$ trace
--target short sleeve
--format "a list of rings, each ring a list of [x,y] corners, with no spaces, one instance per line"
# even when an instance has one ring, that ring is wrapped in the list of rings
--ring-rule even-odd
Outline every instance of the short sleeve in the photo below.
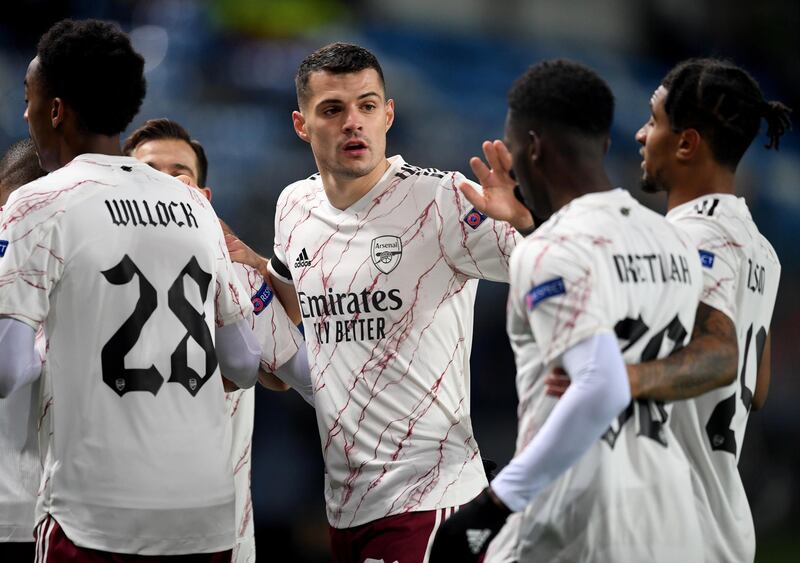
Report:
[[[215,215],[216,257],[215,255],[216,273],[215,312],[215,323],[217,327],[233,324],[248,317],[252,312],[252,305],[247,292],[243,287],[236,274],[225,243],[223,232]]]
[[[268,373],[274,373],[276,369],[284,364],[296,354],[303,341],[301,333],[291,321],[280,302],[275,296],[269,284],[256,269],[246,265],[235,263],[234,267],[239,279],[248,291],[253,308],[253,313],[250,318],[250,325],[254,332],[261,348],[261,365]]]
[[[469,180],[459,173],[449,173],[443,179],[436,194],[436,205],[439,223],[439,240],[444,256],[453,269],[469,277],[504,282],[508,282],[508,267],[510,256],[520,237],[513,227],[507,223],[493,220],[475,209],[458,189],[458,185]],[[470,182],[479,192],[482,188],[477,184]]]
[[[511,294],[516,310],[525,312],[533,337],[541,352],[543,362],[547,364],[561,356],[565,351],[586,338],[602,332],[614,332],[608,321],[610,317],[602,290],[602,282],[590,263],[580,259],[564,245],[557,246],[544,241],[528,241],[514,255],[511,265]]]
[[[708,218],[690,216],[676,219],[674,222],[698,250],[703,276],[703,289],[699,301],[722,312],[732,320],[736,320],[737,306],[736,296],[737,292],[739,255],[738,244],[717,222]]]
[[[270,260],[268,266],[271,273],[282,281],[288,284],[293,284],[292,275],[287,263],[286,252],[281,227],[283,226],[285,217],[283,216],[286,211],[287,188],[280,196],[276,205],[274,232],[274,238],[273,255]]]
[[[19,190],[13,194],[3,209],[0,227],[0,316],[7,316],[23,322],[35,329],[46,319],[50,306],[49,296],[62,275],[65,258],[59,222],[62,212],[58,197],[54,197],[48,192],[38,192],[34,190]]]

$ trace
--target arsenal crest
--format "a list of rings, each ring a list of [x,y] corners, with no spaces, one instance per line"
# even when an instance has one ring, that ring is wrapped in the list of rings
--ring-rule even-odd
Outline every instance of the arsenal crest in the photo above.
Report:
[[[400,238],[396,236],[387,235],[374,238],[371,245],[371,258],[376,267],[384,274],[388,274],[395,269],[401,260],[402,252],[402,243]]]

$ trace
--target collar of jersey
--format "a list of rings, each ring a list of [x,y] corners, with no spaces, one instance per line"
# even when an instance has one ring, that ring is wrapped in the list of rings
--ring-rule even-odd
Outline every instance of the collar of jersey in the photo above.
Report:
[[[666,218],[683,215],[687,213],[692,213],[693,208],[700,200],[707,199],[717,198],[723,201],[730,201],[729,205],[740,207],[740,212],[745,216],[750,217],[750,213],[746,203],[745,199],[734,194],[718,193],[710,193],[698,197],[682,204],[670,210],[666,214]]]
[[[138,164],[141,162],[131,156],[119,156],[103,154],[89,153],[84,153],[75,157],[71,162],[83,162],[108,166],[117,165],[125,165]]]
[[[320,190],[323,203],[332,214],[338,215],[343,214],[354,215],[364,210],[376,196],[380,194],[389,184],[391,179],[394,175],[405,162],[400,154],[387,158],[390,164],[386,171],[373,187],[358,200],[346,209],[340,210],[331,205],[324,191],[324,187]]]

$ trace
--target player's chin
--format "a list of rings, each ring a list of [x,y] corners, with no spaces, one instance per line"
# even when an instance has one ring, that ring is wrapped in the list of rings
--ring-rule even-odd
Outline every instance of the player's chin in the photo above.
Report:
[[[655,180],[645,172],[642,176],[640,183],[641,188],[643,192],[648,193],[657,193],[663,190],[663,186]]]

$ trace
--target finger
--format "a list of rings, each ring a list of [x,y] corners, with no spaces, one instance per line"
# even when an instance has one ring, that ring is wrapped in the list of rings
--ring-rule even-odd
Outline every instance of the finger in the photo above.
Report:
[[[491,173],[491,170],[487,166],[480,158],[476,157],[472,157],[469,162],[470,166],[478,181],[482,186],[487,187],[486,184],[487,183]]]
[[[483,213],[486,208],[486,199],[484,195],[479,192],[470,184],[466,182],[462,182],[459,186],[459,188],[466,198],[479,212]]]
[[[192,187],[197,187],[196,183],[192,180],[192,178],[186,175],[182,174],[181,175],[175,176],[175,178],[183,183]]]
[[[497,154],[500,164],[506,172],[510,171],[512,167],[513,163],[512,155],[505,144],[502,140],[496,140],[494,143],[494,147]]]
[[[489,166],[493,172],[503,173],[503,169],[498,157],[494,142],[485,141],[484,146],[484,153],[486,157]]]

